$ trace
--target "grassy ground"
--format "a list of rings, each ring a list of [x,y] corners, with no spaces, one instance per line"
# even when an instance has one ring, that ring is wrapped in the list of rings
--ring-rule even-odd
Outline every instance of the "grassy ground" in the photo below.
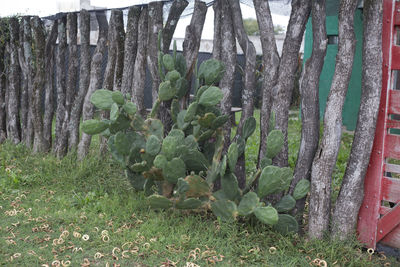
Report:
[[[159,212],[148,209],[143,203],[143,194],[135,192],[124,177],[121,169],[107,157],[99,157],[96,146],[84,161],[76,161],[76,156],[72,154],[61,160],[49,155],[32,155],[26,147],[3,144],[0,148],[0,265],[11,266],[65,266],[140,266],[206,266],[210,265],[225,266],[308,266],[318,259],[325,260],[329,266],[379,266],[389,262],[395,265],[394,259],[385,259],[379,255],[370,256],[361,250],[360,246],[355,242],[310,241],[297,235],[285,237],[254,221],[240,221],[235,224],[227,224],[217,221],[215,217],[208,213],[198,214],[188,212],[174,211]],[[298,147],[300,124],[297,120],[290,120],[290,164],[295,165],[295,153]],[[349,151],[345,135],[343,146],[335,176],[339,178],[345,167],[345,160]],[[254,137],[248,142],[247,159],[254,162],[258,141]],[[248,166],[250,173],[255,164],[249,162]]]

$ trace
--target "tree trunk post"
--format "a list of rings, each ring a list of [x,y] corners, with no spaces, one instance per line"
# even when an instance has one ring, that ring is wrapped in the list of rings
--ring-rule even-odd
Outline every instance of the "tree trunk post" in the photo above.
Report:
[[[7,84],[6,75],[6,44],[9,40],[5,39],[4,42],[0,43],[0,144],[4,142],[5,141],[7,137],[6,120],[6,98],[5,100],[6,92],[6,82]],[[0,35],[3,36],[7,36],[6,32],[8,27],[5,19],[0,18]]]
[[[66,109],[65,105],[66,99],[66,62],[67,35],[66,26],[67,22],[67,18],[65,15],[59,19],[58,26],[58,48],[56,60],[56,65],[57,73],[56,77],[57,83],[57,97],[56,118],[55,137],[55,141],[53,147],[54,152],[58,155],[62,149],[60,146],[63,133],[62,132],[62,126],[65,119]]]
[[[124,47],[125,47],[124,56],[124,64],[123,73],[122,77],[121,90],[124,95],[128,93],[131,94],[132,90],[132,84],[134,73],[135,62],[137,53],[138,43],[138,25],[140,14],[140,8],[135,6],[130,8],[128,14],[128,18],[126,30],[125,42]]]
[[[300,146],[293,179],[288,193],[292,194],[297,183],[302,179],[310,179],[312,163],[318,146],[320,125],[319,116],[319,81],[323,66],[327,48],[326,15],[325,0],[313,1],[312,8],[313,49],[312,54],[305,64],[304,70],[300,85],[301,107],[302,130]],[[305,203],[305,198],[297,200],[295,209],[293,213],[299,215],[298,220],[301,225],[302,221],[302,215]]]
[[[281,130],[284,135],[284,146],[281,152],[274,159],[274,164],[285,168],[288,164],[288,142],[287,138],[288,128],[289,109],[293,90],[296,73],[298,66],[298,56],[306,25],[311,9],[311,0],[292,0],[292,9],[288,26],[285,39],[283,46],[281,59],[279,68],[278,81],[276,87],[276,92],[273,96],[273,104],[272,108],[275,113],[276,120],[276,124],[275,128]],[[263,138],[265,138],[268,133],[263,131]]]
[[[267,140],[272,103],[272,92],[277,82],[280,59],[277,49],[274,30],[274,27],[268,1],[257,0],[253,0],[260,32],[260,38],[263,54],[263,78],[261,91],[262,97],[260,116],[260,139],[258,159],[258,165],[263,157],[264,158],[266,150]]]
[[[359,114],[350,156],[334,211],[332,221],[332,230],[331,235],[342,240],[349,238],[354,233],[358,217],[358,213],[363,200],[364,178],[367,170],[373,143],[379,107],[382,79],[382,0],[366,0],[364,4],[363,12],[364,16],[363,22],[364,26],[363,39],[363,46],[362,93]]]
[[[89,86],[90,80],[90,71],[91,67],[90,64],[91,60],[90,43],[90,13],[85,10],[81,10],[80,15],[80,32],[81,54],[80,56],[81,60],[80,64],[79,85],[79,89],[71,108],[71,114],[69,122],[69,128],[68,130],[69,134],[68,141],[69,151],[75,150],[79,141],[79,128],[83,102]]]
[[[309,215],[309,236],[312,238],[323,238],[324,233],[328,231],[329,227],[331,195],[331,182],[333,170],[336,162],[341,140],[342,114],[342,110],[349,83],[351,76],[355,50],[354,15],[358,0],[342,0],[340,4],[339,15],[339,37],[338,52],[336,58],[335,72],[333,78],[324,116],[324,132],[319,146],[312,164]]]
[[[77,13],[67,13],[67,29],[69,45],[68,47],[69,51],[68,70],[66,83],[65,100],[65,113],[63,121],[61,126],[61,130],[59,139],[59,143],[57,145],[56,153],[57,157],[61,158],[65,156],[68,151],[68,124],[69,126],[71,108],[75,98],[77,80],[78,72],[78,60],[77,37]]]
[[[58,22],[56,19],[53,23],[50,33],[47,37],[46,42],[46,54],[45,52],[46,60],[46,67],[45,90],[45,105],[43,125],[44,139],[46,140],[46,144],[49,146],[46,151],[51,149],[52,143],[52,129],[54,114],[54,106],[55,98],[54,93],[56,89],[54,78],[55,70],[55,52],[56,42],[58,35]]]
[[[158,65],[158,35],[159,31],[163,29],[163,2],[150,2],[148,6],[148,34],[147,57],[148,67],[151,75],[152,81],[152,98],[153,104],[157,100],[158,96],[158,90],[161,80],[159,76]]]
[[[214,59],[221,60],[221,54],[222,44],[221,46],[222,39],[221,34],[222,14],[222,0],[217,0],[213,2],[214,20],[214,28],[213,47],[212,56]]]
[[[220,41],[221,46],[216,49],[220,50],[220,59],[225,65],[225,73],[220,82],[219,85],[224,95],[220,103],[223,114],[230,116],[236,116],[231,112],[232,106],[232,99],[234,84],[234,78],[236,66],[236,60],[237,54],[235,33],[233,23],[232,13],[230,13],[230,8],[229,3],[225,0],[221,0],[223,1],[219,1],[222,9],[219,12],[221,16]],[[230,120],[224,125],[224,151],[228,151],[227,150],[230,144],[231,132],[231,127]]]
[[[23,81],[21,91],[21,128],[22,126],[21,136],[22,142],[24,142],[27,147],[31,147],[33,139],[32,116],[30,107],[29,102],[32,96],[33,69],[32,48],[32,35],[30,21],[30,16],[24,16],[21,21],[20,26],[20,47],[18,52],[19,54],[19,63],[21,68]]]
[[[45,48],[46,44],[45,37],[45,32],[43,23],[39,17],[34,16],[31,21],[32,25],[33,41],[35,49],[35,69],[36,71],[33,84],[33,97],[32,101],[33,113],[34,138],[33,147],[33,152],[47,152],[46,150],[49,146],[44,138],[43,131],[43,123],[41,107],[41,97],[44,90],[45,80]]]
[[[21,69],[21,80],[20,103],[20,115],[21,137],[21,142],[26,144],[27,132],[26,130],[27,126],[29,110],[28,103],[28,86],[29,84],[27,80],[28,78],[25,62],[23,53],[24,39],[24,17],[22,17],[19,27],[19,38],[18,57],[19,65]]]
[[[107,42],[108,23],[104,12],[96,12],[96,15],[99,26],[99,34],[96,48],[93,55],[90,70],[90,81],[87,93],[84,100],[82,112],[82,117],[84,121],[93,118],[94,110],[94,105],[90,102],[90,98],[94,91],[101,88],[102,66],[103,59],[107,48],[106,44]],[[78,159],[82,159],[88,154],[91,141],[91,135],[85,134],[87,133],[82,133],[82,137],[79,143],[78,148]]]
[[[175,0],[172,4],[170,8],[169,14],[164,28],[162,34],[162,50],[164,54],[168,54],[169,50],[173,36],[174,33],[179,20],[182,13],[188,5],[188,1],[184,0]]]
[[[242,112],[239,124],[237,128],[237,137],[242,135],[242,127],[247,118],[253,116],[254,108],[255,77],[256,51],[254,45],[249,39],[245,31],[240,6],[239,0],[228,1],[229,3],[233,20],[233,26],[237,40],[245,55],[245,65],[243,79],[244,87],[242,91]],[[240,188],[244,188],[246,184],[245,161],[245,152],[239,156],[235,171]]]
[[[124,65],[124,51],[125,33],[124,26],[123,15],[122,11],[119,11],[115,17],[115,28],[116,58],[114,75],[113,90],[116,90],[121,91],[122,82]]]
[[[10,62],[9,85],[8,92],[7,111],[8,115],[7,128],[7,136],[13,144],[18,144],[21,140],[19,110],[19,97],[21,88],[20,87],[20,70],[18,53],[19,31],[19,23],[17,17],[11,17],[9,20],[10,44]]]
[[[146,108],[144,104],[144,91],[146,72],[146,66],[148,34],[148,11],[147,7],[143,7],[140,16],[138,24],[138,52],[135,61],[134,70],[131,93],[131,97],[132,101],[136,104],[138,112],[143,116],[147,115],[146,114]]]
[[[192,76],[198,58],[198,54],[200,45],[201,37],[207,12],[207,6],[205,2],[199,0],[195,0],[193,13],[190,24],[186,27],[185,38],[183,44],[183,56],[185,57],[186,61],[187,70],[186,75],[186,79],[191,82]],[[184,109],[189,101],[190,95],[191,87],[189,82],[188,90],[186,96],[181,104]]]
[[[107,43],[108,47],[108,52],[107,63],[104,75],[103,85],[102,88],[108,90],[114,90],[114,82],[116,66],[118,52],[117,41],[117,21],[122,20],[122,10],[112,10],[109,22],[108,37]],[[100,153],[104,155],[107,150],[107,139],[100,135]],[[109,119],[109,111],[100,111],[100,119]]]

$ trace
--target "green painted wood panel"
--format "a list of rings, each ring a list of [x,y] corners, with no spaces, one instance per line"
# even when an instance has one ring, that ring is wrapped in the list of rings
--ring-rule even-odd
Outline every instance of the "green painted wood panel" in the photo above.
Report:
[[[356,126],[361,94],[361,81],[362,59],[362,37],[363,33],[362,22],[362,10],[357,9],[354,20],[354,28],[357,42],[353,68],[346,98],[343,109],[343,125],[349,130],[354,130]],[[336,55],[338,47],[337,44],[328,44],[328,46],[323,69],[320,78],[319,100],[320,102],[320,118],[323,119],[327,98],[329,94],[331,83],[335,68]],[[307,24],[305,36],[304,62],[311,56],[312,50],[312,35],[311,18]],[[338,16],[327,16],[326,22],[327,32],[328,35],[338,35]]]

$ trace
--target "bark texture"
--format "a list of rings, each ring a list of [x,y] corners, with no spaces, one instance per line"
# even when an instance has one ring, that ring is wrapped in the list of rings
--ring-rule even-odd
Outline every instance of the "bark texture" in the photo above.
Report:
[[[343,240],[349,238],[354,234],[357,221],[357,215],[363,199],[364,179],[368,165],[373,143],[379,107],[382,79],[382,0],[367,0],[364,3],[363,15],[364,13],[363,52],[362,87],[361,102],[357,124],[350,157],[343,180],[332,218],[332,236]]]
[[[32,18],[32,28],[33,38],[35,50],[35,75],[33,84],[32,105],[33,119],[34,133],[33,152],[47,152],[47,148],[49,148],[49,144],[46,143],[43,132],[43,122],[41,108],[41,97],[43,93],[44,89],[45,81],[45,53],[46,49],[45,31],[43,23],[39,17],[36,16]]]
[[[242,114],[237,130],[237,136],[242,134],[242,128],[245,120],[253,115],[254,107],[255,78],[256,51],[254,46],[247,36],[243,23],[239,0],[232,0],[234,1],[229,1],[233,22],[234,31],[239,44],[243,51],[245,56],[245,65],[243,77],[242,104]],[[239,158],[236,166],[235,173],[238,179],[239,187],[243,189],[245,186],[246,181],[245,166],[245,156],[244,152]]]
[[[272,104],[272,94],[273,90],[276,85],[278,76],[278,71],[280,60],[276,44],[273,22],[268,1],[258,0],[253,0],[260,32],[260,38],[263,54],[263,78],[261,91],[262,95],[262,99],[260,117],[260,138],[258,162],[265,156],[267,141],[266,139],[268,134],[270,116]]]
[[[188,2],[179,0],[180,1],[174,1],[170,7],[167,22],[162,32],[161,51],[165,54],[169,53],[169,49],[171,42],[176,26],[183,11],[188,4]],[[164,101],[166,102],[161,102],[159,111],[158,115],[164,126],[164,131],[167,133],[172,129],[173,121],[170,112],[171,101]],[[160,75],[157,73],[158,77]],[[154,104],[154,99],[153,102]]]
[[[107,63],[104,75],[103,85],[102,88],[105,89],[109,90],[113,90],[114,82],[114,77],[116,62],[117,55],[116,34],[116,28],[115,26],[116,16],[122,15],[120,10],[112,10],[111,15],[109,22],[108,36],[107,38],[108,52]]]
[[[117,24],[122,18],[122,10],[112,10],[110,19],[109,23],[108,38],[108,55],[106,68],[105,70],[103,84],[102,88],[113,91],[114,87],[114,83],[116,74],[116,69],[118,54],[118,45],[117,38],[118,40]],[[107,150],[107,139],[100,135],[100,153],[104,154]],[[101,119],[109,119],[109,111],[101,111],[100,115]]]
[[[21,141],[25,143],[26,146],[31,147],[33,139],[33,135],[32,116],[31,110],[29,102],[32,96],[32,86],[34,71],[33,65],[32,48],[32,35],[30,21],[31,19],[28,15],[22,18],[20,26],[20,47],[18,52],[19,54],[19,63],[21,68],[22,74],[21,107],[21,126],[22,130],[21,133]]]
[[[169,52],[169,49],[172,39],[174,33],[179,20],[182,13],[187,6],[188,5],[188,1],[184,0],[175,0],[171,5],[167,21],[163,30],[162,37],[162,50],[165,55]]]
[[[68,150],[68,127],[70,119],[72,103],[74,102],[75,98],[77,79],[79,62],[78,61],[77,36],[77,13],[68,13],[67,18],[67,30],[68,34],[69,46],[68,74],[66,82],[65,105],[65,112],[64,119],[62,123],[60,135],[55,150],[56,154],[58,158],[64,157]]]
[[[137,106],[138,112],[144,117],[146,113],[146,108],[144,104],[144,90],[146,70],[147,45],[148,33],[148,11],[147,7],[143,7],[140,16],[138,24],[138,52],[136,58],[134,67],[134,71],[132,91],[132,100]]]
[[[83,120],[93,119],[94,110],[94,106],[90,101],[91,94],[96,90],[101,88],[102,68],[102,64],[105,52],[107,48],[106,45],[107,41],[108,23],[104,12],[96,12],[96,15],[99,26],[99,34],[97,43],[96,48],[93,55],[90,70],[90,81],[83,105],[82,116]],[[82,133],[82,137],[79,143],[78,148],[78,158],[81,159],[85,157],[88,153],[91,141],[91,136],[84,133]]]
[[[79,129],[80,119],[82,111],[82,107],[85,96],[87,92],[90,80],[90,63],[91,59],[90,46],[90,13],[83,9],[80,13],[80,40],[81,44],[80,48],[81,50],[80,61],[79,88],[76,96],[71,108],[71,114],[69,122],[69,130],[68,128],[69,135],[68,139],[69,143],[68,145],[70,151],[75,150],[79,141]]]
[[[213,2],[214,20],[214,29],[213,46],[213,50],[212,55],[214,59],[221,60],[221,41],[222,43],[221,34],[222,14],[222,2],[221,0],[217,0]]]
[[[56,77],[57,83],[57,96],[56,119],[55,136],[55,140],[53,144],[53,149],[56,154],[61,150],[60,146],[63,135],[62,127],[66,116],[66,109],[65,105],[66,101],[66,63],[67,37],[66,25],[67,23],[67,18],[64,14],[64,16],[58,20],[58,48],[56,60],[56,67],[57,73]]]
[[[121,91],[122,80],[123,76],[124,62],[124,51],[125,33],[124,28],[123,15],[122,11],[119,11],[115,16],[115,37],[116,55],[115,68],[114,77],[113,90],[116,90]]]
[[[6,98],[5,100],[6,92],[6,71],[7,73],[6,64],[6,43],[8,42],[8,38],[4,38],[3,42],[0,42],[0,144],[4,142],[7,138],[6,119]],[[0,36],[7,36],[6,31],[7,33],[7,23],[5,19],[0,18]]]
[[[198,56],[199,47],[205,19],[207,11],[207,7],[206,3],[198,0],[195,0],[194,9],[190,24],[186,27],[185,38],[183,44],[183,54],[186,60],[187,71],[186,76],[186,80],[191,80],[192,74],[193,73]],[[190,88],[188,88],[189,92],[190,92]]]
[[[235,116],[231,113],[232,103],[232,99],[234,83],[234,77],[236,65],[236,41],[232,15],[230,12],[230,7],[228,1],[225,0],[219,1],[220,2],[222,10],[219,12],[221,16],[221,28],[220,32],[221,36],[219,38],[221,41],[221,46],[216,49],[220,51],[220,59],[225,65],[225,73],[220,82],[219,86],[222,91],[224,95],[221,101],[221,105],[222,113],[231,116]],[[226,152],[230,144],[231,130],[231,126],[229,122],[224,125],[225,134],[224,135],[224,146]]]
[[[25,144],[26,137],[26,133],[25,129],[27,128],[28,114],[29,114],[28,109],[29,111],[28,102],[28,97],[27,93],[28,91],[28,87],[27,76],[25,75],[24,68],[23,54],[24,34],[24,28],[23,21],[23,17],[20,22],[19,29],[19,37],[18,58],[19,64],[21,71],[21,84],[20,97],[19,102],[20,100],[20,112],[19,110],[20,115],[21,137],[21,142]]]
[[[121,90],[123,94],[128,94],[126,93],[132,94],[132,84],[134,73],[135,62],[137,53],[138,43],[138,25],[140,14],[140,7],[131,7],[129,10],[126,30],[125,43],[124,62],[124,66],[122,78]]]
[[[290,103],[292,98],[292,94],[298,63],[299,50],[301,45],[305,28],[311,9],[311,0],[292,0],[292,9],[284,43],[282,51],[282,55],[279,68],[278,81],[273,97],[273,108],[276,118],[276,128],[282,131],[284,135],[284,146],[281,152],[275,157],[274,164],[283,167],[288,165],[288,144],[287,135],[289,112]]]
[[[45,149],[46,151],[50,150],[52,143],[52,129],[54,113],[54,106],[55,98],[54,93],[56,88],[55,83],[54,77],[55,71],[54,67],[55,65],[55,54],[56,42],[58,34],[58,24],[57,20],[55,20],[48,35],[46,39],[46,48],[45,55],[46,59],[45,64],[46,71],[45,86],[45,101],[44,105],[45,107],[44,111],[43,128],[43,133],[46,145],[49,146]]]
[[[342,121],[342,110],[351,75],[355,51],[354,14],[358,1],[356,0],[342,0],[340,4],[339,15],[339,35],[338,52],[336,58],[335,72],[333,78],[324,116],[324,132],[322,138],[312,165],[311,184],[309,214],[309,236],[312,238],[322,238],[324,233],[328,231],[330,215],[331,191],[331,182],[333,169],[334,169],[340,145]]]
[[[312,17],[313,45],[312,54],[305,64],[304,70],[300,86],[302,129],[300,146],[294,174],[289,193],[292,194],[297,183],[302,179],[310,179],[311,171],[311,166],[318,146],[320,125],[319,120],[319,81],[323,66],[327,48],[326,15],[325,0],[313,1],[312,8]],[[301,224],[305,202],[305,198],[297,200],[294,214],[299,214],[298,220]]]
[[[158,96],[158,90],[161,80],[159,76],[158,67],[158,34],[163,28],[163,2],[151,2],[148,6],[148,34],[147,57],[148,67],[151,75],[152,81],[152,98],[153,104],[157,100]]]
[[[15,17],[9,19],[10,48],[10,59],[9,86],[8,91],[7,112],[7,137],[12,143],[17,144],[21,141],[19,109],[19,97],[21,88],[20,87],[20,70],[18,53],[19,31],[19,26],[18,19]]]

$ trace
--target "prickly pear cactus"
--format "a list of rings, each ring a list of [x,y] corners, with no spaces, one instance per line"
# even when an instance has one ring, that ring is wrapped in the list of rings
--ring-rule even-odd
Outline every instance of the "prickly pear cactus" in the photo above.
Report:
[[[292,179],[292,171],[288,168],[279,168],[272,165],[272,159],[281,151],[283,144],[283,136],[280,131],[271,130],[268,136],[266,157],[261,160],[260,168],[253,177],[249,179],[250,183],[244,190],[240,189],[234,172],[238,158],[244,153],[247,139],[256,131],[256,120],[252,117],[246,120],[243,127],[242,135],[232,141],[226,155],[223,155],[224,139],[223,126],[229,120],[229,116],[223,115],[217,107],[223,96],[222,91],[216,86],[224,73],[224,64],[216,59],[207,60],[194,69],[195,77],[194,98],[186,110],[180,104],[190,88],[190,82],[186,80],[186,62],[184,57],[176,52],[176,43],[172,55],[159,52],[158,64],[161,81],[158,92],[158,96],[148,117],[144,118],[137,113],[136,105],[130,101],[129,95],[102,89],[92,93],[91,101],[97,109],[110,110],[110,120],[89,120],[82,123],[82,130],[88,134],[99,134],[107,138],[110,152],[113,157],[125,170],[126,175],[136,190],[143,190],[149,206],[156,209],[211,209],[220,220],[233,221],[239,216],[254,217],[264,224],[270,225],[283,232],[297,230],[298,226],[295,219],[286,213],[293,209],[297,199],[303,198],[309,190],[308,180],[301,181],[294,191],[293,196],[287,195],[278,203],[267,203],[262,200],[268,195],[287,191]],[[169,112],[174,123],[170,131],[166,132],[157,115],[162,102],[168,102]],[[214,192],[213,187],[216,180],[220,181],[221,189]],[[250,187],[258,178],[258,187],[251,191]]]

